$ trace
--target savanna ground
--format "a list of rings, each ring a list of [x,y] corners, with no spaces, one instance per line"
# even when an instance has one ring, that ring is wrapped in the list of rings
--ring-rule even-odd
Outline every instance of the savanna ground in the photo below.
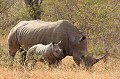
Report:
[[[9,66],[8,55],[7,57],[8,52],[7,41],[7,35],[3,33],[1,33],[0,36],[0,79],[120,79],[120,60],[116,58],[108,57],[106,62],[105,62],[102,60],[93,66],[91,70],[87,70],[82,67],[78,68],[75,68],[73,64],[74,64],[74,62],[71,56],[70,58],[69,56],[63,59],[61,65],[60,63],[59,67],[55,68],[48,68],[48,66],[39,62],[35,65],[34,69],[30,70],[29,70],[22,66],[18,63],[19,54],[16,55],[14,64],[13,66]]]

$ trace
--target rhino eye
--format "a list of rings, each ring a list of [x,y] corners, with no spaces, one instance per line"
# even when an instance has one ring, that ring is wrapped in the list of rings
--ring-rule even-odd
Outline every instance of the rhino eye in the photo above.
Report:
[[[84,36],[79,40],[82,41],[86,39],[86,37]]]
[[[82,59],[86,57],[84,56],[83,54],[81,57]]]

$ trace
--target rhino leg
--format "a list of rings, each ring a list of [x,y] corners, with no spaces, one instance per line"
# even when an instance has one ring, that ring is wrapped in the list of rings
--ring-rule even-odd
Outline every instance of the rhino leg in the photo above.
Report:
[[[34,51],[35,50],[28,50],[26,53],[26,55],[24,64],[27,68],[27,66],[34,67],[34,66],[37,61],[35,58]]]
[[[34,67],[37,61],[34,59],[26,59],[24,65],[26,68],[32,70]]]
[[[12,67],[14,59],[15,55],[15,53],[18,51],[16,50],[9,50],[8,61],[9,59],[9,63]]]
[[[14,59],[14,57],[15,55],[18,50],[19,50],[20,46],[18,41],[17,40],[17,39],[12,40],[14,39],[10,37],[9,39],[8,37],[8,43],[9,55],[9,59],[11,63],[12,66]]]

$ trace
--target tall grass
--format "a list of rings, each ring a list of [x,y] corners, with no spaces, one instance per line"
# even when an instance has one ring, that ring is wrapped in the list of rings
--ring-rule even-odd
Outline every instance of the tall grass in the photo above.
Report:
[[[82,68],[74,68],[72,64],[73,64],[73,61],[71,57],[65,57],[67,58],[63,59],[62,64],[60,64],[60,66],[56,68],[51,68],[51,69],[47,67],[47,66],[40,63],[37,63],[34,69],[32,70],[28,70],[21,66],[22,65],[17,64],[12,67],[14,68],[9,68],[1,67],[0,70],[1,71],[0,74],[0,79],[120,79],[120,66],[119,68],[120,61],[115,59],[109,58],[109,59],[106,64],[102,61],[98,62],[100,63],[95,64],[91,70],[86,70]]]

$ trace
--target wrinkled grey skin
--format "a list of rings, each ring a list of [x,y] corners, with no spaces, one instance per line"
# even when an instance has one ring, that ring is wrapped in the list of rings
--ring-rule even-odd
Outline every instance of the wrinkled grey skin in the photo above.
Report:
[[[50,65],[54,64],[53,65],[56,63],[56,58],[62,58],[63,57],[63,53],[62,49],[60,49],[58,44],[60,43],[60,42],[56,44],[55,44],[51,42],[51,43],[46,45],[40,44],[35,45],[31,47],[30,48],[27,53],[25,63],[26,66],[29,62],[30,61],[32,61],[31,65],[32,63],[33,65],[34,66],[37,61],[46,62]]]
[[[57,61],[63,60],[62,59],[67,56],[73,56],[73,58],[76,64],[79,66],[83,56],[86,54],[87,50],[87,43],[86,36],[83,32],[79,32],[79,30],[72,24],[69,21],[65,20],[61,20],[53,22],[46,22],[39,20],[32,20],[30,21],[22,21],[16,25],[16,26],[12,28],[8,36],[8,40],[9,54],[11,59],[13,60],[17,50],[21,47],[25,48],[26,50],[30,47],[37,44],[44,44],[44,45],[48,44],[52,41],[56,43],[60,41],[61,41],[60,48],[64,50],[63,51],[64,56],[63,58],[58,58],[57,57]]]

